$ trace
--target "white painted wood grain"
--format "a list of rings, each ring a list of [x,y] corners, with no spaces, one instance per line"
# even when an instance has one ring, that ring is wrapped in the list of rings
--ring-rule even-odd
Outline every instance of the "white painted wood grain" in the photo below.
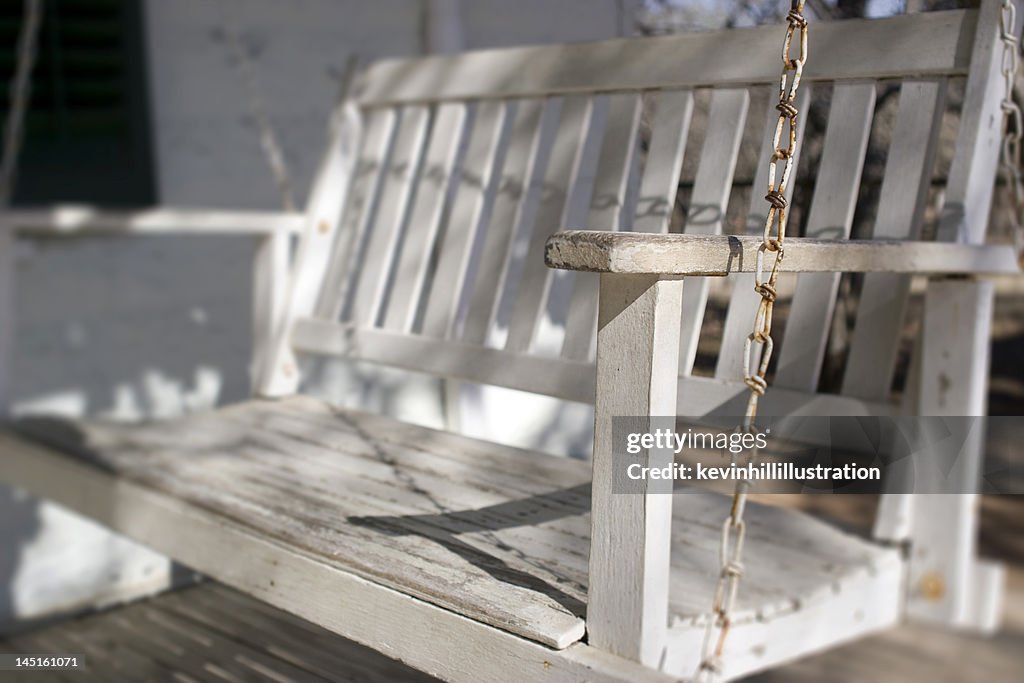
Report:
[[[327,152],[321,166],[307,206],[305,230],[296,252],[292,274],[288,272],[290,246],[286,240],[265,244],[260,258],[264,261],[263,269],[276,274],[276,281],[261,286],[259,278],[255,282],[254,320],[269,319],[264,358],[255,362],[256,393],[265,396],[278,396],[294,393],[299,381],[298,367],[290,344],[289,331],[295,319],[312,313],[332,260],[348,261],[355,246],[354,230],[338,236],[338,226],[346,209],[362,141],[363,123],[360,113],[354,106],[341,105],[336,113]],[[375,140],[380,126],[375,124],[369,141]],[[258,329],[253,346],[259,352]],[[260,290],[272,290],[267,296]],[[262,306],[270,312],[258,310]],[[265,296],[275,297],[266,301]]]
[[[282,231],[295,234],[301,231],[305,221],[302,213],[232,210],[197,208],[161,208],[130,212],[106,210],[84,205],[59,205],[52,208],[11,210],[6,212],[8,222],[16,233],[26,236],[38,236],[130,234],[137,235],[172,233],[227,234],[262,234]]]
[[[411,331],[427,281],[435,241],[438,236],[451,185],[457,182],[455,163],[462,141],[468,110],[464,103],[449,103],[438,106],[431,132],[431,138],[425,154],[424,164],[417,182],[415,198],[408,221],[410,226],[402,240],[393,282],[384,319],[384,327],[403,332]]]
[[[878,213],[872,236],[876,240],[917,238],[928,193],[945,99],[945,79],[907,80],[901,86],[899,107],[880,193]],[[861,290],[857,315],[850,341],[850,348],[842,385],[842,393],[872,399],[884,399],[890,391],[902,323],[910,286],[910,278],[892,273],[880,273],[865,277]]]
[[[861,175],[874,112],[876,83],[872,81],[837,84],[833,91],[829,119],[805,232],[806,237],[825,239],[843,239],[849,237],[860,186]],[[802,274],[798,278],[777,363],[774,385],[814,391],[817,387],[829,334],[841,273],[828,274]]]
[[[352,317],[364,324],[376,324],[387,293],[400,240],[405,230],[429,127],[430,111],[425,105],[403,108],[396,140],[384,174],[379,214],[368,234],[368,241],[364,259],[360,266],[359,280],[355,290]]]
[[[659,274],[675,276],[721,276],[755,272],[756,256],[762,241],[760,236],[617,233],[587,230],[558,232],[549,239],[545,258],[550,267],[606,273]],[[788,238],[786,242],[786,256],[781,272],[952,273],[974,273],[996,275],[1011,275],[1017,273],[1014,248],[1007,246],[972,245],[906,240],[822,240],[807,238]]]
[[[977,553],[978,515],[977,494],[947,494],[921,494],[910,496],[910,545],[907,612],[911,617],[960,627],[993,629],[998,620],[998,610],[992,610],[992,595],[1002,591],[1000,571],[979,572]],[[920,415],[960,417],[985,415],[986,408],[993,292],[992,283],[960,280],[932,280],[925,294],[919,384],[909,390],[916,392]],[[950,478],[967,491],[977,489],[984,455],[984,426],[980,421],[969,436],[955,462],[942,464],[924,454],[914,459],[915,477]]]
[[[633,228],[635,232],[668,232],[674,208],[693,108],[693,93],[688,90],[657,92],[655,100],[655,110],[651,124],[651,134],[636,206]]]
[[[458,191],[439,253],[437,268],[425,310],[422,331],[427,336],[448,338],[453,335],[474,251],[474,243],[477,238],[487,239],[479,234],[490,216],[497,190],[497,181],[508,145],[509,123],[512,112],[510,103],[485,102],[478,105],[472,134],[463,167]]]
[[[612,422],[614,417],[633,416],[640,418],[640,429],[675,426],[679,322],[683,281],[660,280],[655,276],[602,274],[598,334],[590,562],[587,619],[589,642],[594,646],[656,668],[664,660],[667,632],[672,505],[671,482],[643,479],[627,494],[616,494],[613,481],[623,481],[622,472],[617,472]],[[649,467],[663,467],[673,461],[672,449],[650,449],[637,455],[637,462]]]
[[[984,241],[994,187],[1001,140],[1001,102],[1006,92],[1001,72],[1003,47],[1000,38],[1000,3],[989,2],[981,5],[971,51],[970,67],[956,146],[957,153],[952,159],[937,239],[976,243]],[[1019,36],[1024,14],[1018,10],[1013,34]]]
[[[639,144],[638,137],[643,109],[642,98],[636,93],[609,96],[607,117],[597,162],[587,224],[599,229],[622,230],[625,213],[632,211],[626,206],[627,192]],[[579,273],[573,277],[573,287],[565,324],[565,332],[561,353],[568,358],[578,360],[589,360],[595,339],[598,302],[598,278],[594,275]]]
[[[351,198],[341,212],[334,242],[327,251],[328,266],[323,278],[307,277],[305,273],[307,266],[297,266],[296,287],[291,297],[297,306],[311,298],[315,301],[314,310],[318,316],[335,320],[344,313],[348,315],[359,264],[379,207],[379,200],[388,168],[387,163],[397,134],[398,114],[392,108],[362,112],[366,120],[354,145],[358,152],[358,157],[353,168],[349,194]],[[321,251],[315,240],[306,240],[297,248],[300,256],[319,260],[325,256],[313,256]],[[330,196],[331,176],[324,176],[324,196]],[[306,310],[307,304],[303,303],[302,310]]]
[[[582,644],[559,651],[482,624],[337,569],[303,553],[295,553],[252,532],[244,526],[182,503],[176,497],[147,489],[37,449],[17,465],[26,468],[19,480],[33,490],[43,485],[49,495],[131,537],[174,556],[222,582],[447,681],[508,680],[553,676],[575,681],[670,681],[674,679]],[[118,506],[107,505],[116,489]],[[62,481],[75,485],[55,488]],[[14,463],[5,460],[5,470]]]
[[[513,129],[509,139],[509,150],[501,176],[490,221],[485,232],[476,279],[473,284],[462,339],[468,343],[483,344],[487,339],[497,319],[500,300],[510,276],[513,241],[523,225],[530,226],[535,214],[540,186],[541,170],[547,162],[551,140],[549,133],[555,117],[560,113],[560,101],[526,100],[517,103]]]
[[[590,124],[591,98],[571,97],[564,100],[554,138],[550,158],[545,171],[541,194],[535,217],[527,223],[530,227],[526,250],[521,265],[520,276],[508,283],[515,284],[505,349],[514,352],[528,352],[533,345],[540,322],[546,310],[552,277],[543,260],[546,239],[565,222],[566,211],[572,206],[571,196],[583,167],[580,162]]]
[[[720,235],[732,188],[734,173],[749,105],[749,91],[745,89],[717,89],[712,92],[706,133],[685,222],[685,233],[693,235]],[[705,278],[696,278],[688,282],[684,291],[680,335],[680,375],[687,375],[691,373],[696,356],[698,342],[706,308],[709,284]]]
[[[357,86],[356,98],[363,104],[515,97],[601,91],[684,88],[704,85],[731,86],[778,82],[780,26],[765,26],[760,28],[656,37],[640,41],[618,40],[590,43],[491,50],[422,59],[399,59],[382,61],[369,68]],[[810,32],[810,59],[804,72],[805,81],[881,78],[910,74],[927,75],[963,74],[967,69],[970,45],[978,15],[974,12],[943,12],[879,20],[859,20],[823,23]]]

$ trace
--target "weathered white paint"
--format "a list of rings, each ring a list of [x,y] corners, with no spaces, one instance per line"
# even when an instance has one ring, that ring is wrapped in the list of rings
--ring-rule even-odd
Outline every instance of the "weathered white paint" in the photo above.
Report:
[[[165,208],[134,211],[107,211],[88,206],[65,205],[47,209],[9,211],[7,220],[20,237],[36,237],[126,235],[195,234],[210,235],[259,235],[277,233],[299,233],[305,220],[302,213],[184,208],[179,209]]]
[[[545,259],[550,267],[609,273],[634,274],[658,274],[684,276],[723,276],[733,273],[751,273],[755,271],[757,254],[762,241],[760,236],[713,236],[682,234],[657,235],[634,233],[615,233],[593,230],[573,230],[556,233],[548,241]],[[783,272],[973,273],[993,275],[1014,275],[1019,272],[1014,249],[1008,246],[992,246],[892,240],[824,240],[808,238],[791,238],[786,240]]]
[[[76,238],[19,243],[17,253],[18,361],[10,395],[18,412],[57,410],[72,414],[104,414],[121,418],[166,417],[244,398],[250,391],[252,263],[256,240],[228,236],[250,232],[249,210],[244,221],[220,220],[240,207],[274,213],[279,200],[247,111],[245,87],[223,41],[223,29],[229,21],[252,52],[270,121],[276,129],[300,199],[304,196],[325,148],[327,116],[333,107],[349,55],[367,61],[383,55],[416,54],[423,50],[422,1],[391,0],[369,4],[352,0],[247,0],[243,3],[188,0],[172,3],[150,0],[144,3],[146,54],[159,203],[164,205],[203,207],[201,236],[171,235],[198,228],[197,215],[150,211],[125,231],[161,234],[153,239],[124,239],[114,234],[95,241],[97,222],[109,223],[110,212],[62,213],[58,224]],[[490,16],[501,1],[479,0],[463,15],[466,40],[473,45],[608,37],[621,34],[617,2],[587,3],[587,12],[578,13],[579,0],[553,0],[514,11],[515,24]],[[358,394],[367,397],[368,405],[418,421],[438,422],[436,383],[414,375],[325,366],[307,380],[310,387],[343,402]],[[42,539],[57,516],[42,508],[31,515],[47,519],[46,531],[27,522],[17,552],[6,555],[24,575],[47,576],[49,586],[106,571],[106,559],[97,559],[96,569],[64,563],[64,573],[51,573],[60,563],[47,564],[31,549],[32,538]],[[98,536],[65,513],[60,537],[95,538],[92,548],[114,547],[108,535]],[[552,10],[574,13],[573,24],[549,21]],[[258,226],[261,232],[278,225],[275,218]],[[8,518],[26,519],[17,506]],[[7,564],[0,566],[0,582],[6,582]],[[288,217],[290,231],[302,226]],[[49,218],[38,229],[50,233]]]
[[[389,60],[376,63],[358,83],[356,93],[360,103],[375,104],[489,97],[507,97],[655,88],[683,88],[704,85],[723,86],[778,82],[778,61],[767,59],[735,59],[736,54],[774,54],[778,49],[778,27],[772,26],[736,30],[732,34],[697,33],[658,37],[634,42],[601,42],[536,49],[527,48],[433,57],[423,61]],[[973,12],[946,12],[879,20],[856,20],[823,24],[810,34],[809,50],[816,58],[809,60],[803,76],[804,81],[863,79],[935,74],[966,73],[977,15]]]
[[[661,427],[674,427],[678,365],[679,320],[683,287],[682,280],[662,280],[655,276],[602,274],[601,282],[597,354],[597,375],[592,496],[592,520],[587,621],[590,644],[652,667],[659,667],[666,656],[672,509],[671,482],[645,479],[616,496],[613,482],[622,480],[622,472],[617,471],[612,421],[614,417],[634,416],[640,419],[639,429],[646,431]],[[664,467],[673,461],[672,449],[650,449],[636,456],[641,466]]]

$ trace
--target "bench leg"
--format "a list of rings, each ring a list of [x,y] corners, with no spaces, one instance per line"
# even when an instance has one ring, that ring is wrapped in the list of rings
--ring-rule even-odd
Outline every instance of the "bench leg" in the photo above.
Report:
[[[913,619],[980,631],[994,631],[1000,620],[1003,573],[1001,566],[980,561],[977,556],[978,494],[972,493],[890,495],[884,496],[876,525],[876,536],[887,541],[908,542],[907,615]],[[912,374],[916,414],[927,416],[974,416],[985,415],[993,289],[991,283],[962,280],[932,280],[926,292],[919,365]],[[969,434],[951,475],[966,483],[965,490],[977,490],[984,450],[984,431],[981,423]],[[925,453],[913,464],[917,477],[938,467],[938,461]]]
[[[681,310],[682,280],[659,280],[651,276],[602,274],[600,284],[592,505],[592,537],[587,618],[589,644],[657,669],[664,662],[667,634],[672,494],[657,491],[672,482],[644,480],[629,481],[630,493],[613,493],[613,480],[620,474],[613,471],[612,418],[636,416],[644,430],[674,426],[678,368],[679,318]],[[672,463],[672,449],[651,449],[636,455],[636,461],[654,468]]]

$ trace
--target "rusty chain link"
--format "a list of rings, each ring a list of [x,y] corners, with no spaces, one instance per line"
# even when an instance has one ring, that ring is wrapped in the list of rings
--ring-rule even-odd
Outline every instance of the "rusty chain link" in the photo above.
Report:
[[[793,0],[786,18],[787,29],[782,52],[783,67],[779,85],[778,118],[773,137],[774,151],[769,161],[768,191],[765,197],[769,207],[756,260],[754,291],[761,297],[751,333],[744,342],[744,381],[750,391],[745,415],[740,429],[747,433],[754,432],[759,399],[767,389],[766,375],[774,347],[771,331],[778,276],[784,255],[788,203],[786,193],[792,170],[797,144],[797,116],[796,97],[807,56],[808,25],[803,13],[805,0]],[[731,616],[743,573],[742,554],[746,530],[744,512],[751,481],[742,480],[737,483],[729,515],[723,522],[720,551],[720,575],[715,594],[713,609],[714,616],[705,639],[700,674],[704,680],[711,680],[721,672],[723,652],[731,624]],[[797,56],[793,57],[794,41],[798,42]],[[754,456],[753,450],[746,453],[748,463]]]
[[[1021,110],[1014,100],[1014,88],[1019,66],[1019,43],[1015,33],[1016,19],[1016,8],[1013,0],[1003,0],[1001,9],[1000,26],[1001,38],[1003,45],[1001,72],[1004,78],[1004,98],[1001,104],[1003,114],[1002,131],[1001,171],[1008,190],[1012,195],[1012,207],[1010,214],[1020,265],[1024,269],[1024,180],[1021,173],[1021,146],[1024,129]]]

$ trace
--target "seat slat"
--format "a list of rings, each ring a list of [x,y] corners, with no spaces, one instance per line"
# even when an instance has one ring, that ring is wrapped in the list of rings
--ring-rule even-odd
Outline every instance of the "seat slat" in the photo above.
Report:
[[[723,331],[720,351],[715,371],[715,378],[740,381],[747,374],[744,365],[744,341],[750,335],[760,298],[754,291],[754,274],[741,274],[730,277],[733,289]],[[758,158],[758,164],[752,189],[747,224],[747,233],[761,235],[767,215],[764,193],[768,191],[768,162],[774,151],[772,139],[779,113],[770,105],[768,112],[765,133]],[[807,125],[800,124],[797,131],[796,150],[789,182],[785,193],[787,200],[791,202],[803,147],[802,140]],[[797,95],[796,106],[802,118],[806,121],[812,88],[809,83],[801,87]]]
[[[826,239],[843,239],[849,236],[860,185],[861,175],[873,117],[876,89],[875,82],[837,84],[833,92],[829,120],[817,173],[817,179],[805,231],[806,237]],[[841,274],[805,274],[798,276],[790,314],[777,364],[774,385],[813,391],[817,386],[832,320]]]
[[[474,128],[462,170],[462,178],[443,238],[436,272],[426,306],[422,328],[423,334],[433,337],[447,338],[453,335],[460,302],[471,265],[474,244],[490,214],[496,191],[496,179],[500,176],[501,166],[509,144],[509,123],[512,112],[510,103],[484,102],[478,106]]]
[[[721,234],[733,182],[733,178],[749,106],[749,91],[745,89],[716,89],[712,94],[709,111],[707,129],[684,227],[687,234]],[[706,278],[694,278],[687,282],[683,292],[679,356],[679,373],[687,376],[692,372],[707,303],[709,284]]]
[[[368,234],[368,244],[363,261],[359,266],[359,279],[354,294],[352,318],[366,324],[376,324],[385,296],[394,261],[415,191],[417,176],[430,122],[430,108],[423,106],[410,106],[402,111],[400,125],[392,153],[384,173],[384,185],[379,203],[380,209]]]
[[[375,590],[383,585],[463,616],[481,630],[491,626],[560,649],[583,637],[589,530],[589,464],[496,445],[360,413],[332,408],[314,399],[298,397],[279,401],[254,401],[168,423],[132,426],[82,422],[25,422],[18,426],[21,436],[2,431],[0,441],[7,456],[0,463],[0,475],[15,476],[31,491],[54,498],[235,587],[347,635],[380,616]],[[886,566],[895,552],[877,548],[792,511],[755,506],[747,542],[762,557],[736,607],[739,621],[791,610],[795,598],[834,590],[834,586]],[[696,492],[677,497],[674,543],[695,550],[672,564],[673,591],[670,612],[676,623],[698,623],[711,611],[707,597],[717,579],[718,524],[729,506],[728,497]],[[348,606],[365,597],[358,611],[333,604],[342,589]],[[175,643],[192,636],[178,630],[162,634]],[[362,591],[349,590],[354,577],[362,577]]]
[[[441,224],[451,186],[457,182],[455,165],[462,141],[468,113],[466,103],[445,103],[438,107],[429,144],[417,185],[414,204],[408,220],[410,227],[401,247],[393,284],[388,301],[384,328],[407,332],[412,329],[428,274],[432,249]]]
[[[766,26],[748,29],[590,43],[480,51],[466,54],[382,61],[371,67],[358,84],[356,98],[364,105],[392,104],[401,102],[520,97],[623,90],[674,89],[703,86],[739,86],[777,82],[779,74],[779,26]],[[977,17],[976,11],[915,14],[882,20],[854,20],[819,24],[810,32],[809,49],[813,56],[802,76],[807,81],[898,77],[908,75],[965,74]]]
[[[480,263],[472,290],[462,341],[473,344],[484,344],[496,321],[501,295],[509,278],[513,242],[520,225],[530,220],[534,214],[540,187],[532,180],[538,176],[537,168],[546,164],[551,139],[550,132],[551,122],[559,113],[561,103],[541,100],[525,100],[517,103],[514,126],[510,139],[510,147],[500,179],[492,215],[484,233],[484,243],[480,253]],[[522,144],[529,139],[530,144]]]
[[[596,175],[587,224],[595,229],[620,230],[625,212],[630,210],[626,203],[630,176],[638,149],[638,136],[643,110],[643,102],[640,94],[622,94],[609,97],[608,116],[596,169]],[[561,352],[563,357],[578,360],[589,360],[592,356],[597,317],[598,277],[588,273],[578,273],[573,276],[573,288],[566,319],[564,340]]]
[[[898,117],[895,124],[880,195],[878,212],[873,239],[915,239],[919,233],[941,127],[941,112],[945,104],[945,79],[904,81],[901,88]],[[904,314],[910,291],[910,276],[897,274],[879,273],[866,276],[860,293],[859,304],[842,385],[842,394],[878,400],[886,398],[890,392]]]

